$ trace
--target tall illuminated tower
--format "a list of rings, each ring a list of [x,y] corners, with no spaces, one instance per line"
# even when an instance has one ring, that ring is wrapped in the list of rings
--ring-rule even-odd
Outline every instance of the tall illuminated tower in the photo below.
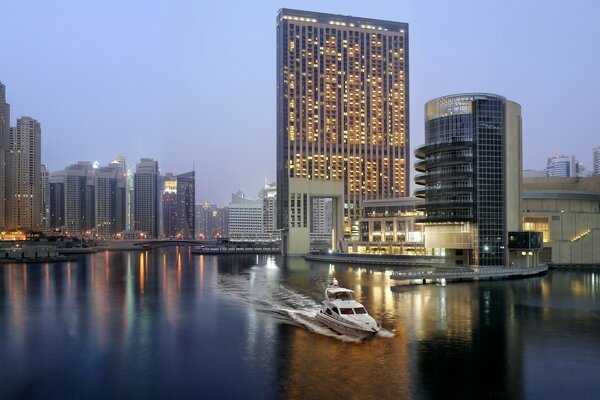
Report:
[[[6,169],[6,227],[22,229],[41,229],[41,207],[42,203],[41,184],[41,127],[38,121],[29,117],[22,117],[17,120],[16,127],[11,127],[9,136]]]
[[[358,221],[363,200],[406,196],[408,192],[409,145],[408,70],[408,24],[395,22],[287,9],[281,9],[277,17],[277,157],[278,227],[284,230],[307,226],[306,214],[310,214],[308,196],[294,194],[290,189],[290,179],[303,178],[312,186],[315,181],[343,183],[343,229],[345,238],[358,236]]]

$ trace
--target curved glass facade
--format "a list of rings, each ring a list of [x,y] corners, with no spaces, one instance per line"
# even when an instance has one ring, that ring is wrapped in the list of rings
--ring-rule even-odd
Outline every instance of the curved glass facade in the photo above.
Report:
[[[423,198],[425,215],[420,221],[427,224],[454,223],[470,224],[472,235],[472,262],[476,265],[506,265],[506,208],[505,157],[506,148],[505,97],[482,93],[473,93],[441,97],[428,102],[425,107],[425,144],[414,151],[418,160],[415,166],[420,173],[415,176],[415,182],[423,187],[414,194]]]

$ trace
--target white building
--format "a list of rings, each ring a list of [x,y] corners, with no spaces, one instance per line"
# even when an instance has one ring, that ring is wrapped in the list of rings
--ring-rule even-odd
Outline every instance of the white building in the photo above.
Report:
[[[228,227],[230,240],[235,241],[261,241],[263,236],[263,202],[260,200],[248,200],[243,192],[239,191],[232,195],[232,200],[229,205],[229,212]]]
[[[312,198],[312,216],[310,238],[312,242],[331,242],[332,234],[332,202],[330,198]]]
[[[548,177],[580,177],[589,176],[582,162],[576,160],[574,156],[555,155],[548,158],[546,169],[546,173]]]
[[[228,231],[230,240],[235,241],[262,242],[277,241],[280,235],[276,229],[276,187],[274,183],[266,182],[265,186],[259,193],[259,198],[255,200],[248,199],[243,192],[239,191],[232,195],[232,200],[228,207],[229,211],[228,218]]]
[[[600,146],[593,149],[593,175],[600,175]]]

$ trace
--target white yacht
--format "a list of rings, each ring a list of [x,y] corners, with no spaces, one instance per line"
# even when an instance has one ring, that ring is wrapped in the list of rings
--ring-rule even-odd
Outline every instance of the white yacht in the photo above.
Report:
[[[364,306],[352,298],[353,291],[339,286],[337,281],[334,277],[332,284],[325,289],[325,298],[322,309],[316,315],[316,319],[337,333],[363,339],[372,337],[380,330],[380,326],[375,319],[370,316]]]

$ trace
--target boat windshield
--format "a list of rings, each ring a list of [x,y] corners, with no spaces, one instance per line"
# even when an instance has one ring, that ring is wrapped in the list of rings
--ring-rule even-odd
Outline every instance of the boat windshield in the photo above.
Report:
[[[340,308],[341,315],[342,314],[354,314],[353,309],[351,308]]]
[[[363,307],[357,307],[359,308],[354,308],[355,313],[358,314],[366,314],[367,312],[365,308]]]
[[[330,296],[332,299],[341,300],[352,300],[352,297],[349,292],[339,292],[335,293],[331,293]]]

